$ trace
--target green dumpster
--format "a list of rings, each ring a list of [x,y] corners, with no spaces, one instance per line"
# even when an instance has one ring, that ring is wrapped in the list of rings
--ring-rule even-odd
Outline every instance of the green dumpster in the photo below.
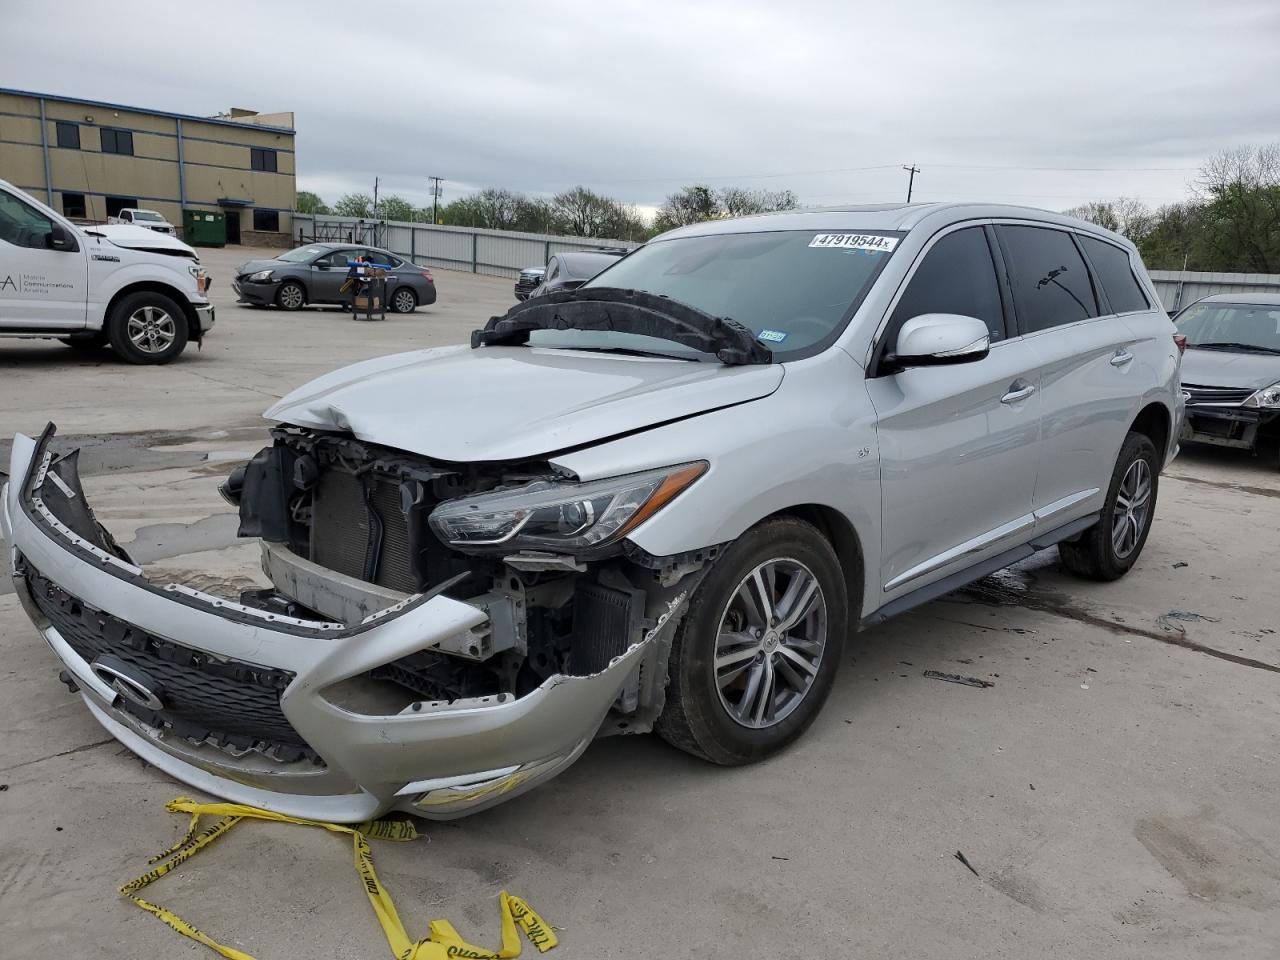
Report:
[[[183,214],[183,240],[193,246],[223,247],[226,243],[225,213],[184,209]]]

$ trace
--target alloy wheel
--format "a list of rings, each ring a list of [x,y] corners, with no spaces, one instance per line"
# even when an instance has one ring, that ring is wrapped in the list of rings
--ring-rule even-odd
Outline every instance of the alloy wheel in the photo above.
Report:
[[[281,305],[286,309],[293,310],[300,308],[303,304],[304,297],[302,289],[295,284],[289,284],[281,289],[279,296]]]
[[[1126,471],[1117,491],[1112,530],[1112,544],[1117,558],[1124,560],[1134,552],[1149,521],[1151,509],[1152,476],[1149,464],[1145,459],[1140,458],[1133,461]]]
[[[132,344],[141,352],[151,355],[163,353],[171,347],[177,336],[176,322],[168,312],[157,306],[148,305],[139,308],[130,315],[127,324],[127,333]]]
[[[401,313],[407,313],[412,311],[416,303],[416,299],[413,293],[405,288],[396,293],[393,304],[395,311]]]
[[[826,645],[827,629],[827,603],[816,577],[809,568],[795,559],[779,558],[762,563],[741,580],[720,617],[714,653],[715,678],[721,703],[735,723],[758,730],[780,723],[798,707],[808,693],[819,670]]]

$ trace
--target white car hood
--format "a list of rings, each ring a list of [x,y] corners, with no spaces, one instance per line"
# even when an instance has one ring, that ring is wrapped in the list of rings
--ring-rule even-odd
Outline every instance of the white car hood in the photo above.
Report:
[[[370,360],[327,374],[292,392],[264,413],[266,418],[303,427],[350,432],[359,439],[449,462],[507,461],[536,457],[770,395],[784,378],[781,364],[726,366],[719,363],[603,355],[596,353],[515,346],[475,348],[460,346],[404,353]]]
[[[194,249],[174,236],[154,230],[130,224],[107,224],[85,228],[85,232],[91,236],[100,235],[114,245],[130,249],[158,249],[178,251],[195,258],[197,255]]]

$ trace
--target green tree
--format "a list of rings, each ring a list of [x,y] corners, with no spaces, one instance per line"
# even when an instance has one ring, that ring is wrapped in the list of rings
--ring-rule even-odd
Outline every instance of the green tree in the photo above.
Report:
[[[1257,147],[1245,147],[1224,151],[1210,158],[1202,168],[1196,184],[1199,197],[1204,203],[1206,257],[1215,265],[1209,269],[1225,271],[1271,273],[1280,272],[1280,143]]]
[[[333,213],[338,216],[364,218],[368,219],[372,217],[372,199],[369,195],[356,193],[343,195],[333,206]]]
[[[679,191],[669,195],[659,209],[655,219],[655,227],[662,230],[718,218],[725,214],[719,198],[713,188],[703,184],[682,187]]]
[[[298,191],[296,195],[295,208],[299,213],[317,215],[322,215],[331,213],[329,208],[317,194],[307,191]]]
[[[754,190],[740,187],[726,187],[719,192],[719,204],[725,216],[733,217],[764,213],[797,209],[799,205],[798,198],[794,192],[788,189],[777,191],[758,189]]]
[[[419,217],[417,208],[410,202],[396,195],[390,195],[380,199],[378,214],[380,219],[391,221],[416,221]]]
[[[554,196],[549,205],[563,229],[575,236],[617,239],[630,239],[638,237],[645,232],[645,224],[635,208],[609,197],[598,194],[584,186],[578,186]]]

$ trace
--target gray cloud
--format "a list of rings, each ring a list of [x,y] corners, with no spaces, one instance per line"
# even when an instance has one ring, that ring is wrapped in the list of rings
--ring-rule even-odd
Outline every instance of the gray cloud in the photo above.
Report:
[[[232,105],[297,113],[299,185],[333,199],[342,191],[370,190],[376,174],[386,189],[425,203],[428,175],[446,176],[446,200],[471,186],[494,185],[548,193],[582,182],[645,206],[695,178],[796,190],[804,203],[897,199],[906,189],[902,163],[918,163],[918,199],[1000,199],[1059,208],[1089,199],[1127,194],[1158,203],[1182,197],[1201,160],[1219,149],[1276,138],[1280,125],[1274,52],[1280,39],[1280,6],[1272,0],[1034,3],[1019,0],[882,2],[733,2],[374,4],[367,7],[319,0],[304,5],[211,0],[198,8],[169,3],[60,3],[57,17],[78,27],[55,31],[46,14],[9,18],[0,84],[184,112],[211,113]]]

